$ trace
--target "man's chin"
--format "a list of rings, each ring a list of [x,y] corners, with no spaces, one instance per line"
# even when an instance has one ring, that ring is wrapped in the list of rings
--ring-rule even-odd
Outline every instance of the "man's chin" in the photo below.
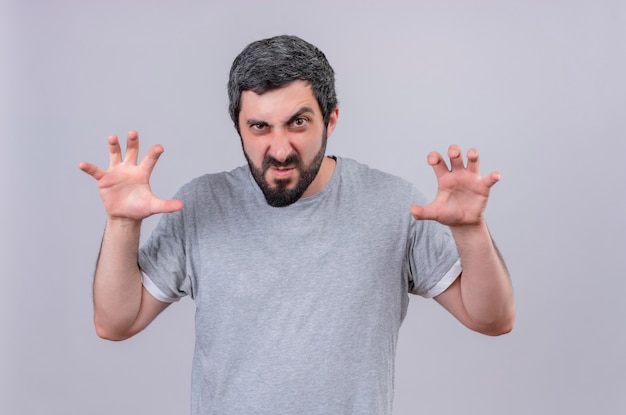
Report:
[[[266,189],[263,193],[268,204],[273,207],[285,207],[290,205],[294,203],[299,200],[302,194],[292,189],[291,191],[287,190],[280,191],[268,189]]]
[[[268,186],[268,190],[272,192],[279,192],[290,191],[294,189],[297,183],[290,179],[275,179],[267,183],[272,183]]]

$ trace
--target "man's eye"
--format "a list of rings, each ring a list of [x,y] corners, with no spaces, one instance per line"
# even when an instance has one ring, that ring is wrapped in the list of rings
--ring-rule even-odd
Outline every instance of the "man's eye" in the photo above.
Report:
[[[293,125],[297,127],[301,127],[305,125],[306,125],[307,121],[305,118],[298,118],[293,121]]]
[[[259,131],[260,131],[264,130],[267,126],[266,124],[262,123],[254,123],[256,124],[251,124],[252,129]]]

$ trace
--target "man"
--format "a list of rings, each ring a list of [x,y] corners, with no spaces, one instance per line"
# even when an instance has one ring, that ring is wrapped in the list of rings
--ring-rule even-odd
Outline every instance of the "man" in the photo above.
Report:
[[[335,128],[339,116],[332,69],[321,51],[297,37],[279,36],[249,44],[233,62],[228,85],[231,117],[239,134],[248,165],[226,173],[204,175],[182,187],[174,200],[160,200],[151,193],[148,179],[163,149],[154,145],[138,165],[138,133],[130,131],[124,159],[116,136],[109,137],[110,165],[108,171],[84,162],[78,167],[95,178],[108,216],[94,281],[95,326],[100,337],[121,341],[139,332],[172,302],[189,294],[196,303],[196,340],[192,379],[192,414],[390,414],[393,400],[393,368],[398,330],[408,308],[408,292],[434,298],[470,329],[494,336],[510,331],[515,317],[512,290],[507,270],[487,230],[483,214],[491,187],[500,179],[497,173],[480,177],[477,150],[468,151],[466,167],[458,145],[449,147],[450,169],[440,154],[430,153],[427,160],[434,170],[440,187],[434,201],[428,205],[410,183],[347,159],[325,156],[326,141]],[[138,249],[141,220],[155,213],[166,213],[144,247]]]

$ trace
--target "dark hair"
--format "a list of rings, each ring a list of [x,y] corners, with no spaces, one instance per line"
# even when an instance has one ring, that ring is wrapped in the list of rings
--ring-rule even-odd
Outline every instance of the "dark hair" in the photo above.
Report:
[[[337,105],[337,101],[334,82],[334,72],[324,54],[315,46],[295,36],[282,35],[250,43],[233,61],[228,82],[229,112],[238,132],[239,130],[238,119],[241,107],[241,92],[250,90],[258,94],[262,94],[270,90],[283,87],[296,80],[302,80],[309,83],[320,107],[325,125],[327,126],[332,112]]]

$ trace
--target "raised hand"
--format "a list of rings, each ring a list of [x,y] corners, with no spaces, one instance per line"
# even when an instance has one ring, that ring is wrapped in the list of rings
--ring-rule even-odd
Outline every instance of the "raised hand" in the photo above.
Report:
[[[429,153],[427,160],[433,168],[438,184],[438,191],[434,201],[426,206],[413,206],[410,211],[416,219],[425,220],[434,220],[450,227],[480,225],[484,223],[484,213],[488,200],[491,187],[500,180],[500,173],[493,172],[486,176],[480,176],[479,169],[479,152],[475,149],[470,149],[467,153],[467,166],[464,165],[461,149],[456,145],[451,145],[448,150],[448,156],[450,160],[449,169],[442,155],[436,152]]]
[[[108,137],[108,144],[110,156],[110,163],[107,171],[89,163],[83,162],[79,164],[79,169],[90,175],[97,180],[100,193],[108,219],[126,219],[141,220],[153,214],[173,212],[182,209],[183,205],[180,200],[163,200],[154,196],[149,184],[150,176],[158,159],[163,152],[163,148],[159,145],[153,146],[138,165],[139,144],[138,133],[134,131],[130,131],[127,136],[126,154],[123,158],[117,136],[113,135]]]

